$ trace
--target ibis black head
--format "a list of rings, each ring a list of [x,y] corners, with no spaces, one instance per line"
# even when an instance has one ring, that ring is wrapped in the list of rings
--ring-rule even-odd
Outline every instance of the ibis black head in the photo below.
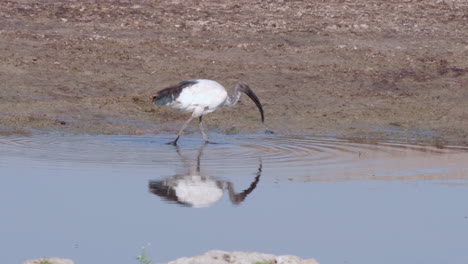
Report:
[[[255,103],[259,110],[261,115],[261,120],[263,124],[264,121],[264,115],[263,108],[261,104],[259,99],[252,90],[245,82],[241,81],[239,81],[238,84],[240,88],[241,91],[243,92]]]

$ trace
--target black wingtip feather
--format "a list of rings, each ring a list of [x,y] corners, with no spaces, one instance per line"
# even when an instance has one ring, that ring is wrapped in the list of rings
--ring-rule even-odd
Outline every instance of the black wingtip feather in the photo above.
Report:
[[[195,80],[187,80],[189,81],[184,81],[179,83],[179,84],[165,88],[158,92],[156,94],[153,98],[153,103],[156,105],[165,105],[169,104],[178,98],[178,97],[184,88],[189,87],[197,83],[199,83]]]

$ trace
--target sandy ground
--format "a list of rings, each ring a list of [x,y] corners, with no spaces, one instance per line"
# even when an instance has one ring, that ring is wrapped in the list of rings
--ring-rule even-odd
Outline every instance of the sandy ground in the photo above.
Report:
[[[263,103],[268,127],[277,133],[303,135],[349,137],[373,139],[428,140],[440,145],[449,142],[468,146],[468,2],[464,0],[408,0],[374,1],[370,0],[274,1],[182,1],[132,0],[98,1],[80,0],[68,1],[48,0],[34,1],[3,1],[0,7],[0,133],[29,133],[33,131],[62,131],[66,133],[143,134],[175,132],[188,116],[175,110],[152,106],[148,96],[160,89],[187,79],[200,78],[215,79],[230,89],[240,79],[248,82]],[[226,133],[262,132],[258,111],[248,97],[243,97],[239,105],[212,113],[204,119],[211,131]],[[197,126],[192,125],[189,131],[197,131]]]

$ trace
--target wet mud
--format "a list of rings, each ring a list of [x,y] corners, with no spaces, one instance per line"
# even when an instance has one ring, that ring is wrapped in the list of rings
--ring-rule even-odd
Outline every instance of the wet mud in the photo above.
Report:
[[[468,129],[468,41],[468,4],[464,1],[449,0],[411,1],[238,1],[234,3],[226,1],[64,1],[46,0],[42,1],[3,1],[0,9],[0,133],[5,134],[29,133],[37,131],[62,131],[68,133],[114,134],[155,134],[177,131],[187,116],[170,109],[152,106],[149,96],[156,91],[184,80],[196,78],[216,79],[230,89],[238,79],[249,83],[264,105],[266,123],[271,130],[286,135],[349,137],[364,139],[424,140],[440,146],[450,144],[467,145]],[[204,119],[210,130],[228,134],[263,132],[254,104],[244,98],[239,105],[209,114]]]

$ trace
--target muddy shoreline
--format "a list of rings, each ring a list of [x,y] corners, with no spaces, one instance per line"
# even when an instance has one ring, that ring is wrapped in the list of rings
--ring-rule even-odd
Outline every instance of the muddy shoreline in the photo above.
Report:
[[[468,145],[468,4],[464,1],[349,1],[238,1],[234,4],[227,1],[89,1],[63,1],[47,0],[36,3],[18,0],[5,2],[0,9],[0,133],[35,133],[39,131],[60,131],[66,133],[115,134],[146,134],[176,132],[188,115],[169,109],[152,106],[149,97],[155,91],[183,80],[197,78],[215,79],[230,89],[240,79],[248,82],[263,103],[267,127],[279,134],[343,137],[361,140],[383,140],[422,141],[441,146],[448,144]],[[206,116],[205,120],[209,130],[227,134],[263,132],[256,107],[245,96],[237,107],[220,110]],[[198,132],[193,124],[188,131]]]

